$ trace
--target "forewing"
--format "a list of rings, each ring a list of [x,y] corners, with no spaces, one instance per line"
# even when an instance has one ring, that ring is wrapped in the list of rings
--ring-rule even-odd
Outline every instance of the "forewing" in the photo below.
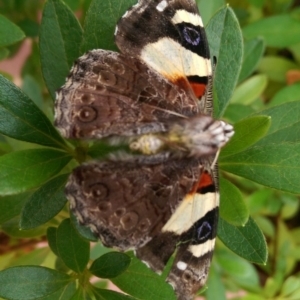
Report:
[[[190,116],[195,114],[198,110],[192,98],[182,89],[148,68],[145,64],[137,59],[114,52],[102,50],[93,50],[78,59],[71,71],[66,83],[57,93],[55,109],[55,124],[63,136],[69,138],[99,138],[116,135],[126,136],[165,131],[165,124],[183,115]]]
[[[160,74],[174,83],[180,85],[187,90],[193,90],[195,96],[200,99],[200,106],[201,112],[211,114],[212,109],[211,104],[211,93],[212,71],[208,44],[202,20],[199,14],[198,8],[194,0],[155,0],[151,1],[141,0],[127,12],[119,22],[117,26],[115,36],[116,42],[120,50],[124,53],[138,57],[145,62]]]

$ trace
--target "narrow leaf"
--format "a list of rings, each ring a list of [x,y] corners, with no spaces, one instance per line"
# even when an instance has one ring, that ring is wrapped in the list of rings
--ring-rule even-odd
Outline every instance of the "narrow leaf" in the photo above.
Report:
[[[0,224],[1,224],[19,215],[26,201],[27,201],[31,194],[27,192],[28,193],[23,193],[21,194],[3,197],[0,198]]]
[[[75,229],[71,224],[70,219],[65,219],[60,225],[57,230],[57,244],[56,242],[58,252],[60,257],[63,261],[67,267],[80,274],[85,268],[88,262],[89,258],[89,243],[80,237]]]
[[[21,29],[2,15],[0,13],[0,48],[6,46],[13,44],[25,38],[25,35]]]
[[[48,119],[28,97],[28,96],[12,83],[1,75],[0,76],[0,132],[5,135],[20,140],[41,145],[59,148],[66,148],[66,144]]]
[[[6,195],[15,194],[38,187],[60,171],[71,159],[70,155],[64,152],[50,149],[32,149],[28,150],[19,151],[7,154],[0,157],[0,191],[1,195]]]
[[[223,157],[237,153],[242,151],[246,149],[254,144],[264,137],[267,133],[270,127],[271,123],[271,117],[267,116],[259,115],[261,116],[255,116],[249,117],[238,122],[234,126],[235,130],[235,134],[228,143],[221,151],[220,160],[221,162]]]
[[[245,42],[244,47],[244,52],[242,68],[240,74],[239,78],[239,82],[241,82],[251,75],[258,65],[259,62],[264,52],[265,48],[265,44],[263,39],[259,37],[258,38],[254,38]]]
[[[260,264],[265,264],[267,259],[267,247],[265,239],[261,231],[251,217],[250,217],[247,223],[244,227],[238,227],[231,225],[225,221],[221,217],[219,221],[218,232],[218,236],[223,243],[231,250],[238,255],[252,262]]]
[[[55,255],[59,256],[58,250],[57,247],[57,228],[53,227],[48,227],[47,230],[47,237],[49,246],[52,251]]]
[[[90,272],[94,275],[101,278],[113,278],[119,275],[125,271],[128,267],[130,264],[131,260],[129,256],[123,253],[117,252],[111,252],[106,254],[105,254],[100,257],[94,261],[90,268]]]
[[[243,41],[241,32],[238,21],[232,9],[228,7],[225,7],[216,14],[210,21],[207,27],[207,33],[212,57],[217,57],[217,64],[214,76],[215,87],[214,91],[218,100],[214,102],[215,114],[216,117],[221,117],[223,114],[237,82],[238,81],[239,73],[241,68],[243,53]]]
[[[59,87],[63,85],[71,67],[75,59],[79,57],[80,53],[79,49],[82,37],[82,29],[77,19],[72,12],[69,7],[59,0],[48,0],[45,5],[41,24],[39,41],[42,69],[43,74],[46,84],[53,99],[55,99],[55,92]]]
[[[81,53],[85,52],[89,50],[97,49],[101,49],[118,50],[114,42],[114,34],[116,25],[118,21],[122,16],[132,5],[136,4],[136,0],[112,0],[100,1],[94,0],[90,5],[86,15],[84,26],[84,32],[83,43],[81,49]]]
[[[22,211],[20,225],[20,229],[29,229],[37,227],[47,222],[57,215],[62,209],[65,205],[67,201],[64,191],[65,185],[69,174],[64,174],[59,176],[58,176],[49,181],[35,192],[26,203]]]
[[[14,267],[0,271],[0,296],[6,299],[23,300],[29,300],[38,298],[46,296],[54,293],[68,284],[72,279],[69,275],[48,268],[36,266],[21,266],[19,267]]]
[[[238,103],[246,105],[252,104],[258,97],[262,95],[263,91],[266,89],[268,81],[266,75],[260,74],[261,75],[256,75],[251,77],[238,86],[234,92],[232,97],[231,99],[231,103]]]
[[[237,226],[244,226],[247,222],[249,217],[249,213],[247,207],[244,202],[242,195],[238,188],[231,183],[227,180],[223,178],[220,178],[220,190],[222,191],[221,195],[220,206],[220,215],[224,220],[232,225]]]

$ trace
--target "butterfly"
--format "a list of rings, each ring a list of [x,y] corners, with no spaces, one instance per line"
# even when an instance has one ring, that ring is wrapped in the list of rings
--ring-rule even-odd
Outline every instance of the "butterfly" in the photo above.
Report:
[[[174,289],[179,300],[191,300],[198,290],[206,284],[216,237],[219,205],[218,172],[215,162],[220,148],[224,146],[233,134],[233,126],[212,118],[212,68],[208,44],[201,18],[195,0],[139,0],[118,22],[115,32],[115,41],[121,53],[98,49],[88,52],[76,61],[65,84],[57,93],[55,108],[55,125],[65,138],[85,139],[123,138],[138,155],[116,155],[109,159],[84,163],[72,171],[66,187],[66,194],[72,210],[82,224],[89,226],[105,246],[116,248],[122,251],[133,249],[137,257],[147,264],[154,271],[161,273],[174,252],[175,257],[167,279]]]

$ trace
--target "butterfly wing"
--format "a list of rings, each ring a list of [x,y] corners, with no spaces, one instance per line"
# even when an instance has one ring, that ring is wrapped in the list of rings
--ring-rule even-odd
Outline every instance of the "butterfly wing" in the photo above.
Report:
[[[173,212],[198,179],[200,172],[199,167],[199,162],[194,160],[185,160],[171,161],[167,163],[164,154],[150,157],[134,157],[128,160],[120,161],[92,162],[79,166],[73,171],[66,188],[67,197],[71,202],[71,207],[81,223],[90,226],[106,246],[124,250],[141,248],[155,237],[159,236],[163,228],[170,218]],[[173,253],[174,249],[169,255]]]
[[[165,123],[184,115],[190,116],[195,114],[198,110],[188,92],[170,82],[152,70],[144,63],[135,58],[122,55],[118,53],[104,50],[93,50],[78,59],[72,69],[66,83],[57,93],[55,109],[55,124],[63,136],[69,138],[100,138],[117,135],[126,136],[165,131]]]
[[[216,235],[218,207],[212,199],[218,195],[211,175],[207,170],[207,162],[195,159],[168,160],[163,154],[149,157],[135,157],[122,161],[91,162],[80,166],[73,171],[66,188],[66,193],[71,204],[71,208],[81,223],[90,226],[105,246],[117,248],[123,251],[134,249],[138,257],[155,271],[159,273],[163,270],[168,260],[177,248],[173,265],[167,280],[174,288],[179,299],[191,299],[198,289],[205,284],[207,277]]]
[[[151,1],[143,0],[139,0],[139,2],[128,11],[118,23],[115,34],[115,40],[120,50],[127,55],[133,55],[139,58],[164,77],[187,90],[192,89],[196,97],[200,98],[200,102],[195,104],[200,106],[200,112],[208,114],[212,114],[212,97],[211,93],[212,71],[208,44],[202,20],[199,14],[198,8],[194,0],[155,0]]]

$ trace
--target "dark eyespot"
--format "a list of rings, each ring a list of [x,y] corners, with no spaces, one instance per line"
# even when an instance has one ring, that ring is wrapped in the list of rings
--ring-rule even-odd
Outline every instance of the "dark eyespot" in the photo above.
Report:
[[[117,81],[116,76],[112,73],[108,71],[104,71],[104,70],[99,73],[99,75],[100,75],[98,79],[98,81],[104,84],[105,85],[111,86],[115,85]]]
[[[83,106],[85,107],[82,107],[79,113],[79,118],[81,121],[86,123],[91,122],[97,118],[97,112],[94,108],[87,106]]]
[[[186,26],[183,29],[183,35],[187,43],[194,45],[192,46],[197,46],[200,42],[200,34],[196,29]]]
[[[108,195],[109,192],[107,186],[103,184],[99,183],[97,183],[90,186],[90,191],[94,198],[101,200],[101,199],[105,200]]]
[[[122,224],[123,229],[128,230],[129,230],[135,227],[139,220],[139,217],[137,213],[133,212],[129,212],[125,214],[120,220],[121,226]]]
[[[197,230],[197,235],[198,233],[197,237],[199,241],[202,241],[208,238],[208,237],[211,233],[212,229],[211,225],[206,221],[205,220]]]

